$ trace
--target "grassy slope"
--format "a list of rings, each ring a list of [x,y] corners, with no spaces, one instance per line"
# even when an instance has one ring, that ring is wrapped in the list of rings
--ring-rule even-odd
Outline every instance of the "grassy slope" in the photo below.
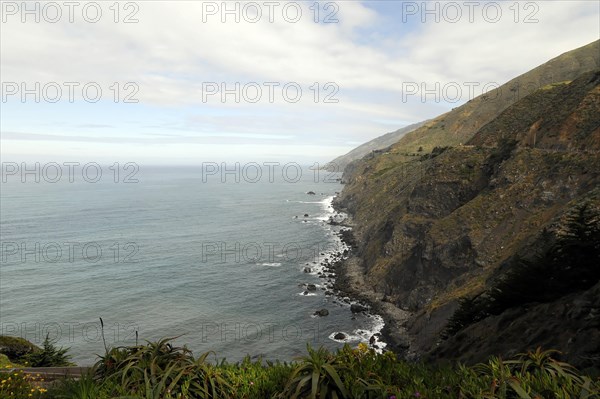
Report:
[[[582,73],[600,68],[600,40],[561,55],[534,69],[522,75],[511,80],[500,87],[474,99],[450,112],[440,116],[429,122],[425,126],[410,133],[403,137],[394,147],[394,152],[416,152],[421,145],[425,151],[430,151],[436,146],[452,146],[467,142],[480,128],[492,120],[502,111],[510,105],[534,92],[541,88],[546,88],[553,83],[571,81]]]

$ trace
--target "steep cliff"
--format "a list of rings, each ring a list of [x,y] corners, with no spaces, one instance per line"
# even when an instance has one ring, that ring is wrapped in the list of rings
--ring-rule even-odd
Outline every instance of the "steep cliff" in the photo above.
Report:
[[[355,255],[365,283],[386,307],[393,306],[411,313],[407,321],[389,321],[390,335],[407,355],[474,361],[479,356],[506,353],[507,347],[499,344],[499,322],[505,312],[512,312],[512,326],[527,322],[534,330],[544,319],[543,311],[553,308],[547,304],[555,301],[564,308],[578,301],[591,286],[574,287],[554,297],[533,297],[497,310],[497,314],[482,313],[465,325],[448,332],[448,322],[459,309],[460,298],[463,302],[492,290],[515,266],[515,259],[537,251],[545,238],[542,234],[557,234],[563,218],[583,203],[593,212],[600,211],[597,189],[600,185],[600,42],[594,43],[562,55],[500,87],[495,95],[488,93],[406,135],[386,152],[357,161],[344,173],[347,184],[336,204],[353,215],[357,247]],[[515,339],[509,349],[517,351],[548,344],[570,353],[569,360],[576,364],[589,364],[589,358],[600,354],[598,345],[574,352],[569,334],[556,334],[549,330],[562,326],[557,323],[538,338],[530,331],[525,339]],[[582,311],[580,330],[598,323],[599,313]],[[468,329],[478,346],[466,339],[455,340]],[[595,247],[590,249],[590,256],[598,256]],[[416,150],[421,146],[426,149],[425,154]]]

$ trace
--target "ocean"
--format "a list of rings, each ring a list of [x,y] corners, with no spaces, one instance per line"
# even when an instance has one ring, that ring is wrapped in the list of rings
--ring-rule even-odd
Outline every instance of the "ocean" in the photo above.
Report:
[[[208,167],[149,167],[125,165],[101,168],[101,178],[94,169],[76,170],[67,177],[67,167],[40,169],[32,174],[4,174],[0,192],[0,333],[23,337],[41,345],[47,334],[57,346],[68,347],[74,363],[90,366],[106,347],[128,345],[147,341],[173,336],[177,345],[186,345],[196,354],[214,350],[216,358],[237,361],[248,355],[288,361],[306,353],[306,344],[333,349],[366,341],[384,325],[378,315],[352,314],[349,304],[325,293],[327,280],[317,275],[321,262],[345,248],[335,233],[341,228],[326,223],[334,213],[330,200],[343,188],[335,174],[315,170],[255,165],[237,167],[213,164]],[[314,316],[318,309],[328,309],[328,316]],[[347,336],[342,341],[333,338],[339,331]]]

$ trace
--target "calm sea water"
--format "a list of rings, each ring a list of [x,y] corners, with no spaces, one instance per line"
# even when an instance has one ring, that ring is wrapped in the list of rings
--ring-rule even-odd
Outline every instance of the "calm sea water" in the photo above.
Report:
[[[332,339],[334,332],[345,332],[353,344],[366,340],[382,325],[376,317],[357,315],[353,321],[349,306],[323,294],[324,279],[303,271],[306,265],[314,266],[340,247],[333,227],[323,222],[331,215],[330,198],[343,187],[330,174],[304,169],[298,179],[293,170],[283,177],[279,168],[270,180],[266,168],[256,183],[254,170],[237,176],[216,174],[203,179],[201,168],[141,167],[133,177],[138,183],[124,183],[127,174],[121,167],[118,183],[114,183],[114,172],[104,167],[102,179],[95,183],[87,182],[76,172],[71,183],[65,174],[57,183],[47,183],[42,173],[40,183],[18,173],[2,182],[0,209],[1,266],[0,271],[0,321],[2,334],[22,336],[40,345],[47,334],[60,346],[69,347],[74,361],[80,364],[91,364],[104,350],[99,318],[103,317],[105,339],[108,346],[135,344],[136,330],[140,341],[179,336],[175,343],[185,344],[196,353],[212,350],[221,358],[236,361],[248,354],[288,360],[305,353],[306,342],[335,349],[343,344]],[[304,283],[317,284],[317,291],[303,296]],[[312,314],[321,307],[330,310],[327,317],[316,317]]]

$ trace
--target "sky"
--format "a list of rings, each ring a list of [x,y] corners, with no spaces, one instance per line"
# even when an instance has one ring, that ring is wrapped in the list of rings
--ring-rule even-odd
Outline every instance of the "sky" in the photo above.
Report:
[[[233,162],[292,161],[305,164],[324,163],[376,137],[409,124],[437,116],[569,50],[600,39],[600,4],[596,1],[286,1],[151,1],[41,2],[1,1],[0,74],[3,95],[0,104],[0,154],[3,162],[136,162],[141,164],[182,165],[224,161]]]

